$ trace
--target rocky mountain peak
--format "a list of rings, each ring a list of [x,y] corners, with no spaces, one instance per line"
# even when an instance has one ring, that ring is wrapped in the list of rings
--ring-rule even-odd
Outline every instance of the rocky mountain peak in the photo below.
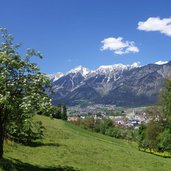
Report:
[[[64,74],[60,72],[56,72],[58,73],[46,75],[50,78],[49,79],[53,81],[53,82],[58,80],[60,78],[64,76]]]
[[[138,63],[134,63],[130,65],[119,64],[107,65],[99,66],[101,67],[97,68],[96,72],[101,73],[108,74],[112,72],[113,73],[122,72],[122,71],[131,69],[135,68],[140,67],[140,64]]]
[[[69,71],[67,74],[72,74],[70,73],[74,74],[79,73],[84,77],[86,77],[91,71],[87,68],[84,67],[80,65],[80,66],[77,67]]]

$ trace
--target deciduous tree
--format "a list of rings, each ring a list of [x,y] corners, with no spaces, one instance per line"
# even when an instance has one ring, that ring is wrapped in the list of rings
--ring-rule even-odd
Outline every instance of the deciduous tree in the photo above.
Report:
[[[38,67],[35,63],[31,62],[31,56],[37,56],[42,58],[41,54],[32,49],[28,49],[25,57],[21,57],[17,50],[19,46],[13,44],[13,37],[7,33],[7,29],[0,29],[1,34],[0,45],[0,159],[4,158],[3,157],[3,149],[4,139],[9,136],[13,136],[19,140],[19,142],[22,138],[25,142],[33,136],[36,137],[37,134],[43,131],[41,129],[41,124],[33,122],[32,117],[39,112],[46,113],[47,109],[51,106],[51,103],[46,91],[49,85],[49,80],[45,75],[41,73]]]

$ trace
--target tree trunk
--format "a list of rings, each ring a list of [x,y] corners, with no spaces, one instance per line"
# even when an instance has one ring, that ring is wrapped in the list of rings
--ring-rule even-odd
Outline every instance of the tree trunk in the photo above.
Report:
[[[0,160],[3,159],[3,152],[4,138],[4,133],[3,124],[1,120],[0,122]]]

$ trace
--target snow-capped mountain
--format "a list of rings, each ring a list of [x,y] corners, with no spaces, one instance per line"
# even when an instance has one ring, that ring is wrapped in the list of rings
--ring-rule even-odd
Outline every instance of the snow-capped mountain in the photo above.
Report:
[[[51,74],[47,75],[52,82],[53,82],[64,76],[64,74],[60,72],[53,74]]]
[[[95,70],[91,70],[85,67],[81,66],[81,65],[75,68],[70,70],[70,71],[65,74],[60,72],[54,73],[56,74],[50,74],[46,76],[50,77],[48,78],[54,82],[58,80],[60,78],[67,75],[74,74],[72,75],[76,74],[80,74],[85,78],[89,76],[89,77],[99,74],[103,75],[103,74],[107,75],[111,74],[115,74],[115,75],[122,72],[126,70],[131,70],[129,69],[137,68],[141,66],[139,63],[134,63],[130,65],[119,64],[109,65],[104,65],[99,67]]]
[[[70,73],[75,74],[79,73],[84,77],[86,77],[91,71],[87,68],[80,66],[77,67],[69,71],[67,74],[72,74]]]
[[[95,75],[105,75],[104,81],[105,79],[108,83],[112,78],[112,80],[116,80],[126,71],[131,70],[131,69],[140,67],[140,64],[138,63],[134,63],[130,65],[119,64],[109,65],[104,65],[99,67],[94,71]]]
[[[123,72],[125,70],[129,70],[135,68],[140,67],[140,64],[138,63],[134,63],[130,65],[119,64],[109,65],[105,65],[101,66],[98,68],[97,69],[95,72],[99,73],[108,74],[112,73]]]
[[[53,89],[55,93],[53,96],[54,103],[65,103],[71,105],[82,103],[92,103],[113,104],[123,106],[132,106],[152,104],[156,102],[158,94],[164,84],[164,80],[166,77],[171,75],[171,62],[161,64],[161,61],[160,64],[151,64],[142,66],[138,63],[134,63],[130,65],[117,64],[105,66],[101,66],[94,70],[93,71],[81,66],[76,67],[65,74],[59,73],[52,75],[48,76],[51,81],[53,85]]]

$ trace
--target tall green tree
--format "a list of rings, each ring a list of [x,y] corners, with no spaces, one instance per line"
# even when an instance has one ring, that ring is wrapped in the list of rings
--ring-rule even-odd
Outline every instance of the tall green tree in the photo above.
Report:
[[[162,98],[161,103],[163,107],[165,115],[166,115],[166,119],[167,119],[169,126],[170,124],[170,130],[171,128],[171,79],[166,79],[165,85],[164,89],[162,93]]]
[[[157,137],[159,142],[158,145],[158,149],[164,151],[170,151],[171,153],[171,134],[169,129],[164,129],[164,131],[160,133],[158,137]]]
[[[26,139],[39,132],[41,128],[39,123],[34,123],[32,119],[33,116],[38,113],[46,113],[51,106],[51,102],[46,92],[49,86],[49,80],[45,75],[41,73],[37,65],[30,60],[32,56],[37,56],[42,58],[41,54],[32,49],[28,49],[25,57],[21,57],[17,50],[20,46],[13,44],[13,36],[9,35],[6,29],[1,28],[0,31],[1,35],[0,42],[0,100],[0,159],[4,158],[3,157],[3,151],[4,139],[9,136],[17,136],[18,139],[22,138]]]
[[[159,122],[154,120],[150,120],[147,126],[146,130],[145,134],[146,132],[146,136],[145,139],[147,143],[148,147],[150,150],[150,152],[152,148],[153,149],[157,150],[158,148],[158,142],[159,144],[158,137],[159,135],[162,131],[162,127],[161,127]]]
[[[57,119],[61,119],[61,114],[62,116],[61,112],[62,114],[62,105],[60,104],[56,106],[53,106],[52,109],[52,117]]]
[[[67,120],[67,109],[66,105],[63,105],[62,115],[62,119],[65,120]]]
[[[67,120],[67,109],[66,105],[58,104],[57,106],[53,106],[52,109],[52,117],[58,119]]]

